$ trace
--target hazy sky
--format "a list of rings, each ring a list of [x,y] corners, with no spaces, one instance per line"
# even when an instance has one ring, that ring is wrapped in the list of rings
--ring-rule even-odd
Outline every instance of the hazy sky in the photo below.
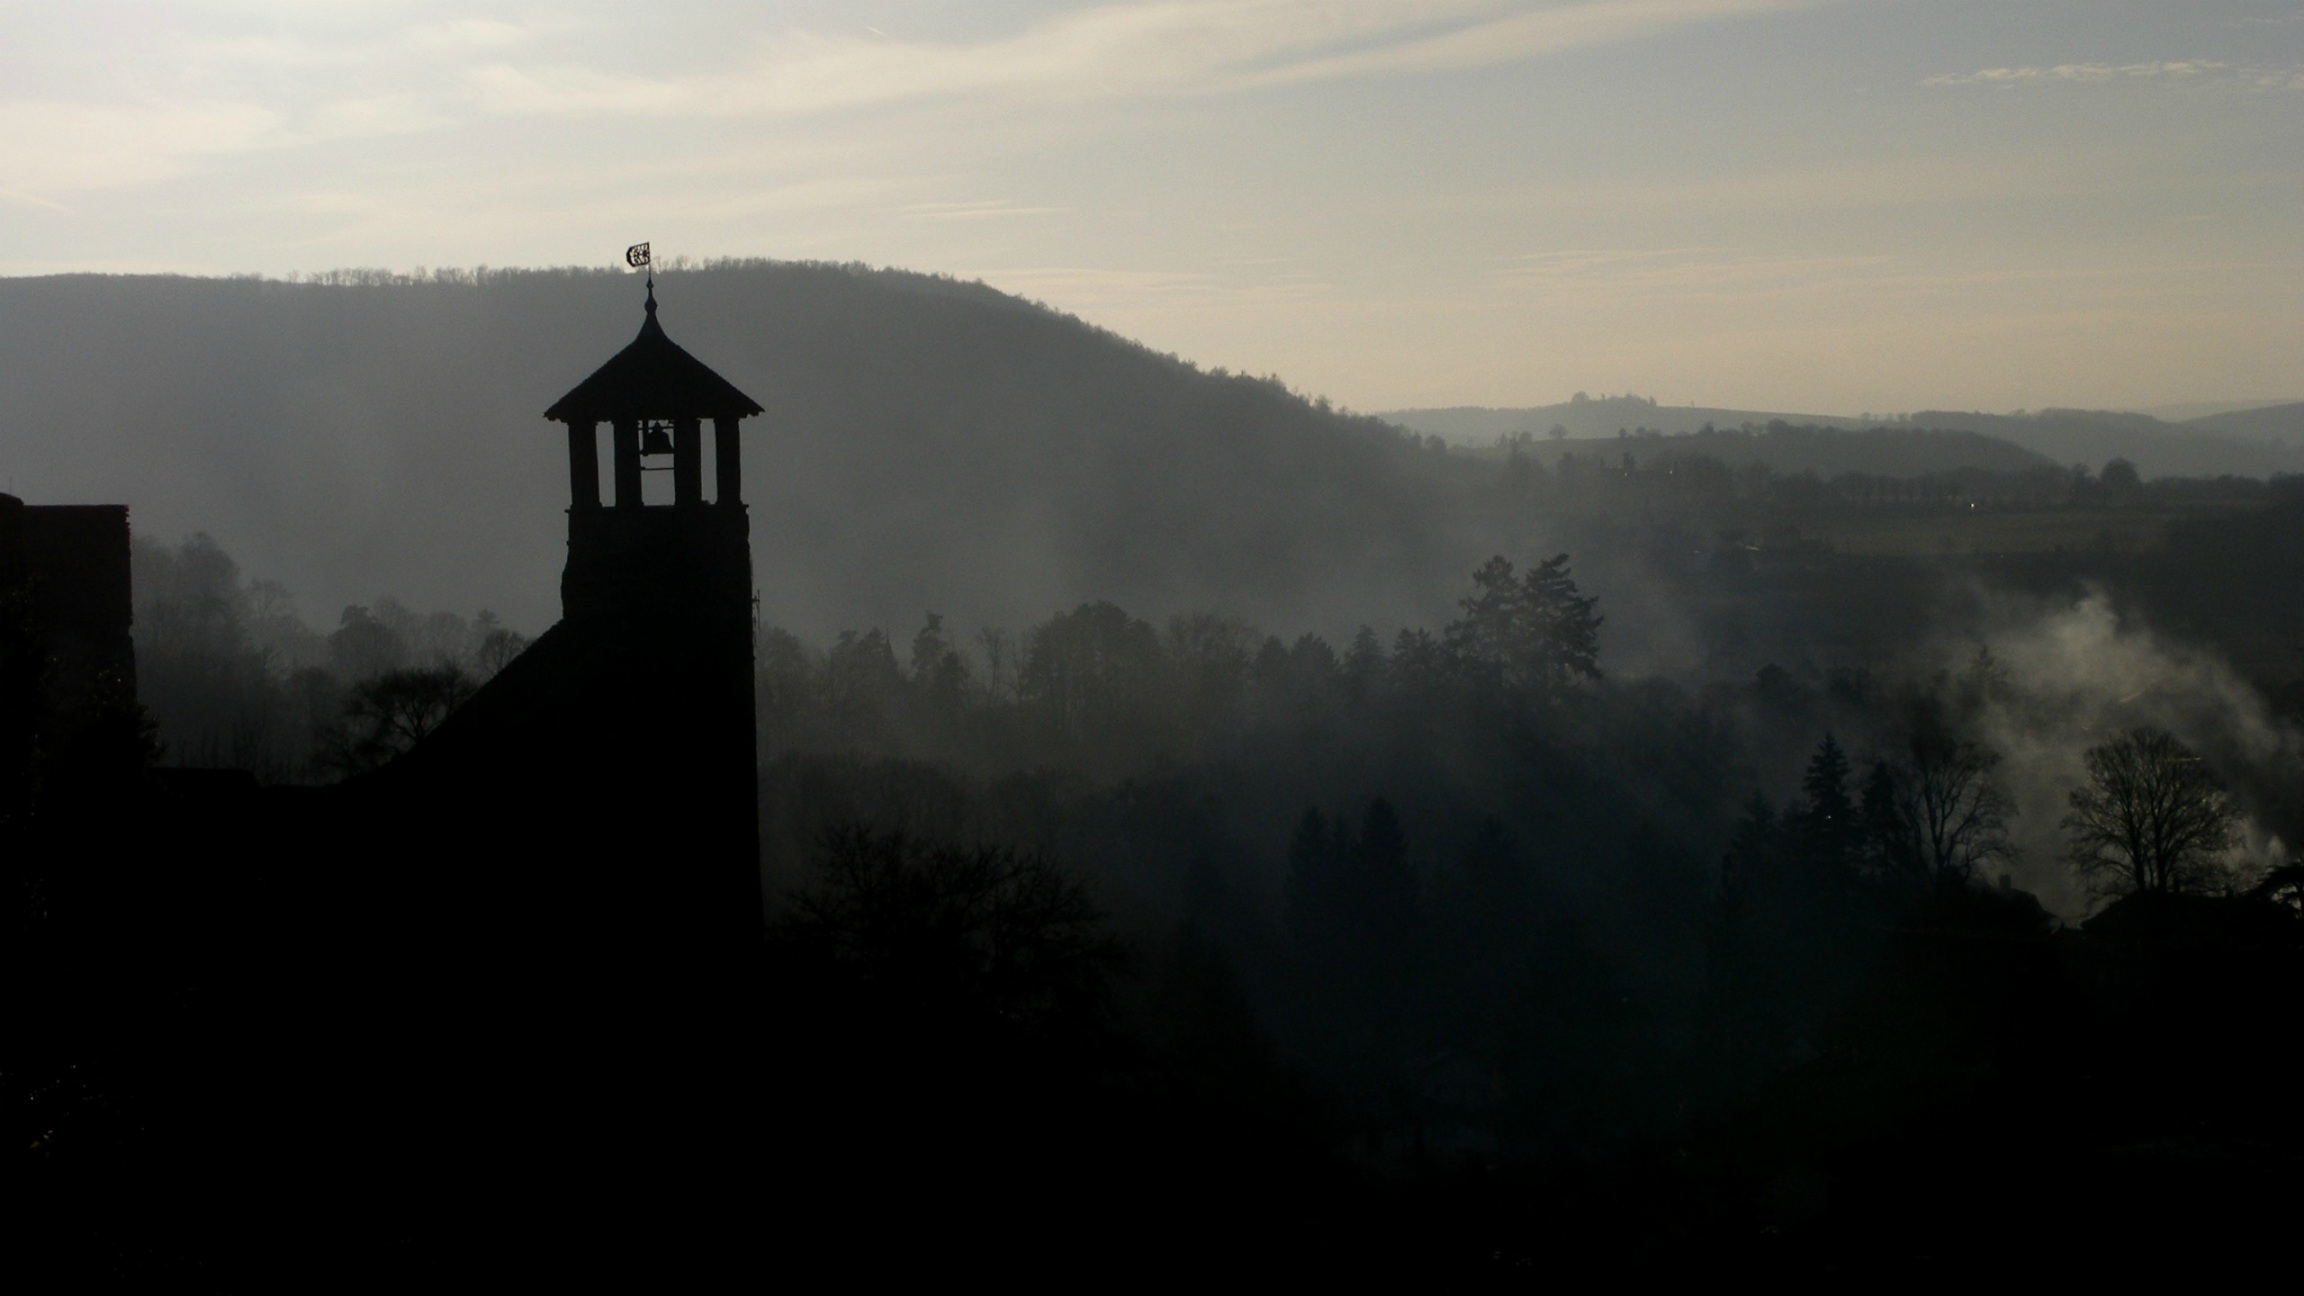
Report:
[[[857,260],[980,278],[1205,364],[1267,373],[1356,407],[1552,402],[1578,389],[1811,412],[2128,405],[2304,393],[2304,0],[1192,0],[1091,4],[998,0],[586,3],[0,0],[0,274],[98,269],[284,273],[350,266],[606,263],[643,237],[665,254]]]

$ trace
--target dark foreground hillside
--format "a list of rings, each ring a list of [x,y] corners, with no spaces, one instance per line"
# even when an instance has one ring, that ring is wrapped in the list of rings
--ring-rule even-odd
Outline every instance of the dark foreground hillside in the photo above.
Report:
[[[1343,602],[1421,619],[1447,607],[1441,587],[1479,545],[1447,543],[1428,452],[1386,424],[1338,415],[1265,381],[1207,373],[1033,304],[978,286],[919,274],[819,265],[761,263],[663,276],[657,289],[670,335],[766,404],[745,460],[759,582],[770,619],[822,631],[858,621],[908,625],[929,607],[967,623],[1017,625],[1095,595],[1160,612],[1207,606],[1299,623]],[[622,274],[515,271],[450,282],[315,283],[85,276],[0,281],[0,457],[25,498],[127,502],[141,535],[212,534],[254,574],[283,581],[324,628],[337,607],[389,592],[420,606],[496,610],[530,633],[546,625],[562,550],[564,449],[542,409],[639,326],[641,283]]]

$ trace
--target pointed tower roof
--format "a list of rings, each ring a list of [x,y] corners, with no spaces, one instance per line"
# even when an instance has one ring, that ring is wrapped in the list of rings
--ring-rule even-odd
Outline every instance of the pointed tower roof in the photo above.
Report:
[[[545,418],[565,423],[612,422],[619,419],[742,418],[762,413],[761,406],[667,337],[657,319],[657,306],[651,289],[645,305],[646,316],[636,338],[546,411]]]

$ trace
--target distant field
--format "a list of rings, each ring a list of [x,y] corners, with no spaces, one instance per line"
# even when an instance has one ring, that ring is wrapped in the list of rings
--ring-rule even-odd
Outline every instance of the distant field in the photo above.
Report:
[[[1838,552],[1858,555],[1919,557],[1950,554],[1999,554],[2061,552],[2141,552],[2160,548],[2172,523],[2213,514],[2217,510],[2101,511],[2068,509],[2032,512],[1998,512],[1983,510],[1933,516],[1848,516],[1804,529],[1804,537],[1827,543]]]

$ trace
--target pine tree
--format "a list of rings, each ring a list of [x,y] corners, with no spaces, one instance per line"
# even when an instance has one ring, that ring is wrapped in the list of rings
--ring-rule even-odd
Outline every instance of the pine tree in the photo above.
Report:
[[[1576,678],[1599,678],[1597,633],[1604,619],[1594,615],[1597,598],[1580,595],[1568,568],[1569,555],[1562,553],[1516,576],[1512,563],[1500,556],[1492,557],[1472,575],[1477,592],[1459,602],[1464,614],[1447,628],[1446,644],[1460,666],[1492,676],[1508,686],[1544,693],[1556,692]]]
[[[1861,808],[1865,854],[1868,865],[1883,879],[1920,880],[1924,872],[1917,844],[1917,835],[1906,812],[1907,799],[1902,791],[1900,775],[1888,760],[1876,760],[1866,780]]]
[[[1416,881],[1408,863],[1406,836],[1390,803],[1378,797],[1368,805],[1352,855],[1354,900],[1358,927],[1372,954],[1396,953],[1413,929],[1417,892]]]
[[[1597,597],[1581,596],[1568,570],[1569,554],[1561,553],[1525,573],[1522,598],[1531,627],[1529,672],[1545,687],[1558,687],[1576,676],[1599,679],[1597,632],[1604,619],[1593,615]]]
[[[1317,945],[1332,937],[1346,889],[1343,852],[1337,836],[1346,830],[1340,821],[1333,835],[1326,819],[1317,808],[1308,808],[1300,820],[1291,841],[1286,892],[1290,921],[1300,941]]]
[[[1781,847],[1782,836],[1776,812],[1765,796],[1756,791],[1748,800],[1744,812],[1732,829],[1727,853],[1723,861],[1723,888],[1732,902],[1739,902],[1764,887],[1773,875]]]
[[[1851,765],[1834,737],[1828,732],[1808,765],[1801,785],[1807,801],[1800,813],[1798,828],[1804,853],[1811,864],[1834,874],[1852,869],[1862,838],[1857,807],[1849,792]]]

